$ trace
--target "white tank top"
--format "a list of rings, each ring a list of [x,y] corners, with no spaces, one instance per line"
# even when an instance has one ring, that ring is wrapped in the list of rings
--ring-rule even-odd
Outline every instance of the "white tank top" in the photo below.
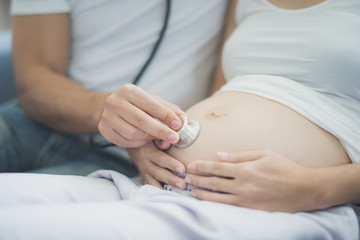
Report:
[[[276,75],[289,78],[310,87],[316,91],[341,97],[354,99],[360,104],[360,0],[327,0],[315,6],[298,10],[286,10],[278,8],[266,0],[239,0],[236,11],[236,19],[238,26],[226,44],[223,54],[223,67],[225,75],[228,80],[239,75],[252,74],[259,74]]]
[[[72,31],[72,46],[68,72],[70,77],[88,89],[98,91],[113,92],[124,84],[132,82],[148,58],[163,26],[166,9],[166,1],[161,0],[23,0],[12,0],[12,15],[24,15],[62,13],[69,13],[71,17]],[[185,0],[177,1],[172,1],[171,10],[168,26],[164,39],[155,57],[139,82],[139,86],[151,94],[156,95],[176,104],[185,109],[208,96],[213,68],[216,62],[218,45],[220,41],[223,18],[226,9],[227,1],[221,0]]]
[[[308,8],[297,10],[286,10],[275,6],[266,0],[239,0],[236,10],[237,27],[225,45],[223,53],[223,66],[225,77],[229,82],[220,91],[241,91],[256,94],[279,102],[293,109],[337,137],[343,145],[349,156],[353,162],[360,162],[360,0],[327,0],[317,5]]]

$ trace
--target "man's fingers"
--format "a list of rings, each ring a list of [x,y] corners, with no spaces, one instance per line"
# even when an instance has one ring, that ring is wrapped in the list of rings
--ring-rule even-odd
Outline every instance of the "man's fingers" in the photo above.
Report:
[[[126,139],[131,140],[145,140],[150,138],[149,134],[148,134],[141,130],[133,126],[129,123],[124,120],[119,116],[114,114],[109,114],[104,112],[104,113],[101,120],[99,124],[99,127],[104,128],[104,127],[113,129],[117,132],[120,132],[117,130],[121,130],[121,134],[119,133],[120,135]]]
[[[139,147],[145,145],[148,141],[147,139],[139,140],[129,140],[120,135],[119,133],[114,130],[115,129],[105,127],[100,124],[99,125],[99,129],[100,133],[104,136],[106,136],[107,141],[113,143],[118,146],[129,148]]]
[[[156,118],[163,122],[171,128],[175,130],[179,129],[182,124],[181,120],[172,109],[168,107],[146,92],[140,88],[134,85],[126,84],[123,88],[131,88],[126,90],[133,93],[128,95],[128,101],[138,108],[141,109],[149,115],[154,118]],[[153,135],[167,141],[167,139],[156,135]]]
[[[172,103],[170,103],[157,96],[152,96],[155,98],[161,103],[171,109],[177,116],[184,115],[187,117],[188,121],[190,121],[190,116],[183,111],[176,105]],[[172,128],[173,130],[177,130],[180,129],[181,126],[174,128],[173,126]],[[166,121],[166,123],[168,126],[170,121],[167,121]],[[170,118],[168,117],[167,117],[167,120]],[[165,122],[164,120],[163,122]]]
[[[171,148],[172,146],[173,145],[169,143],[162,140],[153,140],[153,143],[159,150],[164,151],[165,151]]]
[[[115,110],[120,115],[121,112],[130,112],[132,114],[122,115],[122,117],[128,124],[133,126],[138,129],[156,138],[172,143],[178,142],[179,138],[178,133],[152,117],[146,113],[141,109],[135,106],[130,103],[126,102]],[[124,131],[124,128],[119,130]]]
[[[234,176],[234,165],[231,163],[220,162],[208,161],[193,161],[195,162],[191,162],[188,166],[188,172],[190,173],[202,175],[212,175],[224,177],[230,177],[230,178]]]

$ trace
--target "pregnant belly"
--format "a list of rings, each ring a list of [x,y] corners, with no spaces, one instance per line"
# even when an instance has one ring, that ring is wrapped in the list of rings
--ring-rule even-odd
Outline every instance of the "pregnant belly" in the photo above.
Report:
[[[216,152],[235,152],[245,150],[254,150],[264,148],[269,148],[296,162],[306,166],[314,166],[335,165],[349,163],[350,161],[348,156],[341,144],[334,136],[289,108],[276,102],[255,95],[238,92],[224,92],[204,100],[190,108],[187,112],[193,119],[197,119],[200,122],[201,128],[200,134],[194,143],[185,149],[181,149],[173,147],[167,152],[172,156],[184,163],[186,167],[191,161],[198,160],[207,160],[218,161]]]

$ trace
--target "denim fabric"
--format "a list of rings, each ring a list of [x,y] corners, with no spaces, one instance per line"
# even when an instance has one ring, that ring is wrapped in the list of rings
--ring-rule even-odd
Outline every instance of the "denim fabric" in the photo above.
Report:
[[[138,173],[136,168],[132,163],[127,160],[81,141],[78,137],[53,131],[46,127],[29,119],[20,106],[18,100],[13,100],[4,104],[0,105],[0,172],[22,172],[27,171],[43,173],[63,174],[86,175],[94,171],[101,169],[109,169],[117,171],[131,177]]]

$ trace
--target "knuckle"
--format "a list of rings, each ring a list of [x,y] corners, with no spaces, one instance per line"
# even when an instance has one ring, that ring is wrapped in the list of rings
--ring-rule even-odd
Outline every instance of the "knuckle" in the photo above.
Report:
[[[111,120],[111,114],[109,112],[105,111],[104,111],[101,116],[101,118],[99,122],[99,125],[101,122],[104,126],[106,124],[104,123],[109,123]]]
[[[130,127],[124,132],[123,133],[124,137],[129,140],[133,140],[136,139],[137,131],[135,128],[130,128]]]
[[[172,178],[169,180],[170,184],[170,185],[175,186],[176,186],[177,182],[178,182],[176,178],[174,178],[176,177]]]
[[[156,158],[158,165],[162,166],[166,165],[167,161],[168,160],[166,155],[162,154],[160,155]]]
[[[146,119],[140,115],[138,114],[136,114],[132,117],[134,117],[134,122],[139,126],[144,126],[146,122]]]
[[[111,142],[117,145],[125,148],[129,148],[131,147],[129,141],[122,139],[118,139],[111,141]]]
[[[156,135],[165,140],[167,140],[168,135],[170,134],[168,130],[165,126],[159,126],[159,127],[156,131]]]
[[[159,107],[159,102],[154,100],[152,101],[150,101],[148,107],[150,112],[153,113],[159,112],[160,109],[161,111],[160,105]]]
[[[226,203],[231,204],[229,205],[240,206],[241,205],[239,200],[235,198],[231,198],[231,199],[225,202]]]
[[[134,85],[130,83],[125,83],[127,84],[122,85],[119,89],[118,91],[122,93],[126,93],[132,91],[132,90],[134,87]]]
[[[221,164],[215,164],[218,166],[214,166],[215,175],[219,176],[226,175],[228,173],[228,169],[225,165]]]
[[[161,100],[162,102],[162,98],[156,95],[152,95],[152,96],[155,100],[160,102]]]
[[[113,95],[108,96],[106,99],[105,103],[105,107],[113,108],[117,106],[116,101],[117,103],[115,95],[111,94]]]
[[[233,167],[235,173],[240,173],[244,172],[244,168],[246,164],[235,164]]]
[[[202,200],[204,199],[203,192],[197,189],[192,189],[191,191],[196,194],[196,198]]]
[[[146,176],[148,167],[149,166],[149,162],[148,161],[140,160],[142,159],[138,160],[135,161],[136,165],[138,168],[140,172],[143,176],[143,177]]]
[[[251,173],[255,172],[256,165],[252,164],[244,164],[241,168],[241,170],[245,173],[251,174]]]
[[[217,180],[213,177],[212,176],[209,180],[209,183],[208,183],[212,190],[217,191],[219,191],[220,190],[218,184]]]
[[[111,138],[113,139],[110,139],[112,143],[113,143],[119,146],[126,148],[132,148],[141,146],[141,144],[140,142],[136,142],[130,141],[126,139],[119,135],[116,135],[118,136]]]
[[[103,121],[104,120],[100,120],[100,122],[98,124],[98,129],[101,135],[105,136],[106,134],[106,130],[105,132],[106,127],[104,126],[106,126]]]
[[[190,180],[191,178],[191,185],[198,186],[199,186],[199,182],[196,176],[195,175],[191,175]]]
[[[136,86],[132,84],[128,83],[127,83],[123,85],[115,92],[116,96],[121,98],[128,99],[133,97],[136,90]]]

